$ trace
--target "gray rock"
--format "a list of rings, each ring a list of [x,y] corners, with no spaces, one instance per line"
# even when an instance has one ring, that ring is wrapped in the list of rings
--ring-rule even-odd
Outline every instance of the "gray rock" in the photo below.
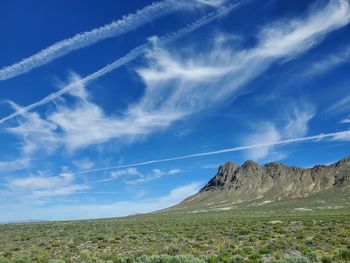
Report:
[[[312,168],[307,169],[284,165],[279,163],[269,163],[264,166],[261,166],[255,162],[251,161],[246,161],[241,167],[231,162],[226,163],[220,166],[217,173],[199,192],[227,190],[241,200],[249,200],[267,195],[271,197],[280,198],[298,198],[305,197],[318,192],[324,191],[333,187],[339,187],[350,184],[350,157],[349,157],[331,165],[317,165]]]

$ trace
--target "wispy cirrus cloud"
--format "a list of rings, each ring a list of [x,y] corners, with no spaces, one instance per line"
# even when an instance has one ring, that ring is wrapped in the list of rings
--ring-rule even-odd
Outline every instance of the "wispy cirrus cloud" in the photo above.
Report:
[[[29,167],[32,160],[30,156],[23,155],[22,157],[17,158],[14,160],[4,161],[0,161],[0,171],[12,171],[24,169]]]
[[[136,169],[138,168],[130,168],[126,169],[114,171],[111,172],[111,177],[114,178],[118,178],[124,176],[139,176],[143,175]]]
[[[9,194],[14,193],[16,196],[16,198],[21,198],[30,199],[36,201],[44,201],[48,199],[45,199],[51,197],[71,195],[83,190],[86,190],[90,188],[88,185],[84,184],[74,183],[75,177],[72,173],[62,173],[57,176],[53,176],[43,175],[43,173],[39,173],[34,175],[30,175],[26,177],[14,178],[8,179],[6,186],[9,190]]]
[[[103,143],[112,139],[132,140],[166,128],[175,122],[183,119],[205,109],[211,108],[237,96],[246,83],[257,77],[273,64],[285,59],[290,59],[304,52],[318,43],[331,31],[341,27],[348,23],[350,19],[349,2],[340,0],[334,0],[324,7],[316,10],[312,9],[304,17],[281,22],[273,23],[263,27],[257,38],[257,45],[249,49],[232,49],[232,38],[228,37],[223,41],[220,33],[220,41],[213,41],[209,43],[208,48],[199,53],[195,47],[184,52],[172,50],[168,51],[154,43],[155,47],[147,53],[148,66],[136,69],[145,84],[144,94],[138,101],[131,104],[118,116],[107,116],[102,109],[92,101],[85,89],[85,80],[77,77],[72,81],[73,85],[66,91],[80,100],[72,106],[58,105],[57,110],[50,113],[44,121],[34,117],[35,123],[41,122],[41,126],[21,124],[18,128],[11,128],[14,133],[26,135],[27,139],[43,127],[49,127],[44,130],[49,132],[43,136],[36,136],[54,144],[58,141],[72,150],[77,149],[91,145]],[[23,114],[27,111],[28,107],[17,109],[17,114]],[[211,20],[205,18],[195,28]],[[192,26],[184,31],[193,30]]]
[[[334,137],[334,140],[343,141],[350,141],[350,132],[347,134],[340,134]],[[350,117],[348,118],[342,119],[340,123],[347,125],[350,125],[350,121]],[[350,130],[350,126],[349,127],[349,132]]]
[[[179,156],[165,158],[161,159],[147,160],[142,162],[126,164],[122,165],[111,166],[82,171],[76,172],[74,174],[84,174],[126,168],[143,166],[160,163],[197,158],[205,156],[217,155],[222,154],[235,152],[246,151],[254,149],[268,147],[285,145],[305,143],[306,142],[319,142],[325,140],[346,140],[350,138],[350,130],[345,130],[336,132],[328,133],[321,133],[321,134],[302,137],[296,138],[286,139],[275,141],[265,142],[228,148],[196,153]]]
[[[350,62],[350,45],[348,45],[329,55],[322,59],[312,62],[308,67],[305,73],[304,74],[312,76],[321,74],[346,63]]]
[[[185,52],[172,50],[170,52],[161,48],[156,48],[147,55],[150,65],[137,71],[146,84],[146,95],[154,93],[152,97],[161,97],[165,99],[161,106],[162,108],[173,109],[186,115],[195,111],[205,108],[236,96],[245,84],[262,74],[273,64],[299,55],[316,45],[330,32],[348,24],[350,20],[350,10],[348,1],[337,0],[329,2],[325,7],[317,9],[311,9],[305,17],[288,20],[279,21],[263,27],[257,37],[257,45],[249,49],[240,49],[234,48],[231,39],[227,37],[220,41],[215,40],[208,44],[209,48],[198,53],[198,48],[194,47],[192,52],[188,52],[187,48]],[[139,105],[151,105],[149,98],[140,101]],[[328,22],[323,23],[324,19]]]
[[[52,101],[66,93],[75,88],[75,86],[83,84],[86,85],[108,73],[124,65],[146,53],[152,46],[155,40],[159,44],[165,44],[180,38],[206,25],[219,17],[227,14],[236,8],[240,6],[240,2],[236,4],[231,4],[220,8],[216,11],[210,13],[204,16],[193,23],[177,31],[162,37],[154,37],[150,38],[148,42],[137,47],[132,50],[126,55],[114,61],[110,64],[91,74],[82,79],[79,80],[79,82],[73,82],[56,92],[50,94],[44,98],[36,102],[26,106],[1,119],[0,120],[0,124],[21,115],[38,107],[46,104]]]
[[[73,164],[80,169],[90,169],[94,167],[95,163],[89,159],[87,158],[82,158],[84,159],[80,159],[73,161]]]
[[[258,131],[248,135],[245,139],[245,144],[250,145],[254,145],[260,142],[265,142],[270,143],[282,140],[282,136],[279,131],[275,124],[267,122],[269,123],[261,123],[257,125],[259,127]],[[249,159],[257,161],[264,159],[268,156],[272,156],[273,155],[272,159],[275,159],[280,155],[273,153],[275,145],[271,144],[264,147],[259,147],[250,149],[246,152],[245,156]]]
[[[350,108],[350,95],[342,95],[340,99],[334,103],[329,107],[326,110],[327,112],[332,114],[341,112],[345,112],[349,110]]]
[[[288,114],[288,117],[284,116],[278,121],[278,125],[274,122],[266,122],[266,121],[254,126],[259,128],[251,134],[246,137],[245,142],[246,145],[254,145],[260,142],[274,142],[303,137],[309,132],[309,123],[315,114],[315,110],[312,105],[305,103],[301,103],[297,106],[296,104],[289,107],[285,114]],[[262,160],[267,158],[271,160],[278,160],[286,157],[287,153],[275,149],[277,145],[272,144],[265,147],[259,147],[251,149],[246,152],[247,157],[254,160]]]
[[[258,45],[254,48],[247,50],[234,50],[219,48],[203,52],[196,57],[195,55],[187,63],[183,57],[178,64],[177,59],[158,48],[148,56],[151,61],[156,64],[156,68],[152,69],[138,70],[148,86],[155,85],[161,81],[175,81],[182,77],[186,77],[186,83],[193,82],[192,86],[198,86],[198,81],[205,73],[202,69],[209,70],[216,68],[213,74],[218,74],[221,78],[222,89],[213,98],[220,98],[225,90],[231,93],[266,70],[270,65],[279,60],[292,58],[304,52],[317,44],[330,32],[344,26],[350,22],[349,2],[345,0],[333,0],[325,7],[317,10],[312,9],[306,17],[279,22],[263,27],[258,36]],[[102,69],[80,80],[69,85],[37,102],[21,108],[8,116],[0,119],[0,124],[4,122],[51,101],[69,91],[81,83],[85,85],[94,80],[149,51],[150,46],[152,42],[137,47],[128,54]],[[160,45],[183,36],[209,23],[218,17],[228,13],[240,4],[237,4],[221,8],[217,11],[205,16],[189,26],[173,34],[157,40],[156,44]],[[170,70],[161,60],[165,59],[177,66],[177,72]],[[152,75],[161,74],[163,79],[152,79]],[[239,64],[231,64],[238,60]],[[191,65],[191,60],[197,63]],[[200,65],[211,65],[205,67]],[[206,78],[214,77],[211,75]]]
[[[46,64],[58,58],[68,54],[75,50],[87,47],[105,39],[116,37],[134,30],[143,25],[180,9],[186,9],[194,6],[195,3],[200,3],[211,6],[219,6],[224,1],[197,1],[191,2],[180,0],[165,0],[161,1],[155,2],[135,12],[124,16],[120,19],[111,23],[76,35],[72,37],[60,41],[42,50],[37,53],[14,64],[0,69],[0,80],[4,80],[12,78],[30,71],[36,68]]]
[[[308,133],[309,129],[309,123],[316,114],[316,110],[314,106],[312,104],[303,102],[299,102],[294,104],[290,107],[288,107],[288,110],[286,114],[289,114],[286,125],[284,127],[283,132],[285,135],[284,137],[288,139],[291,138],[296,138],[305,136]]]
[[[219,6],[228,1],[226,0],[195,0],[199,3],[215,7]]]
[[[153,169],[149,172],[147,173],[143,173],[139,171],[136,167],[132,167],[125,169],[121,169],[114,171],[110,172],[110,176],[106,178],[95,181],[97,183],[110,182],[108,181],[118,180],[122,177],[126,177],[130,179],[123,180],[124,183],[131,185],[135,185],[150,182],[161,178],[168,175],[173,176],[181,172],[181,169],[173,169],[168,171],[164,171],[160,169]]]
[[[163,177],[169,175],[173,175],[171,176],[178,174],[180,171],[180,169],[175,169],[168,171],[163,171],[159,169],[153,169],[150,173],[146,174],[139,174],[138,178],[125,181],[125,183],[132,185],[138,184],[145,183],[156,180]]]
[[[311,8],[306,16],[302,19],[282,20],[271,24],[262,28],[259,38],[260,43],[259,47],[255,50],[255,55],[274,58],[288,55],[287,58],[301,53],[309,49],[319,43],[325,36],[328,33],[349,24],[350,18],[350,13],[349,2],[346,0],[330,0],[324,8],[319,8],[319,6]]]
[[[23,154],[29,155],[35,151],[39,148],[44,148],[50,152],[54,150],[58,146],[60,141],[59,137],[55,133],[59,127],[53,123],[46,120],[40,117],[40,115],[34,112],[23,115],[23,119],[20,120],[18,126],[7,128],[5,129],[7,132],[20,137],[23,138],[22,150]],[[16,108],[21,109],[17,105]]]
[[[35,152],[38,148],[45,149],[50,152],[63,145],[67,147],[71,152],[91,145],[100,144],[113,139],[128,140],[132,140],[149,134],[156,130],[164,129],[176,120],[182,119],[182,112],[175,112],[170,109],[162,109],[154,108],[153,104],[149,105],[137,104],[131,105],[121,116],[110,116],[106,115],[102,108],[93,102],[86,90],[84,86],[76,86],[70,93],[72,97],[76,98],[76,103],[69,106],[62,103],[57,103],[57,109],[47,114],[46,118],[41,117],[40,114],[28,112],[24,114],[18,126],[7,128],[6,131],[21,138],[23,142],[22,153],[29,155]],[[153,99],[146,95],[144,99]],[[158,101],[153,102],[158,104]]]
[[[348,124],[350,124],[350,118],[346,118],[342,120],[341,123]]]

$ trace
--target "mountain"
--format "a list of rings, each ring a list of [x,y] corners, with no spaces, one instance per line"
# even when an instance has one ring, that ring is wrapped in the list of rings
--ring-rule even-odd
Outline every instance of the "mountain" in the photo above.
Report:
[[[215,176],[196,194],[188,198],[179,204],[165,211],[185,211],[192,212],[216,210],[244,209],[262,207],[272,207],[298,209],[331,209],[339,207],[349,206],[350,200],[350,156],[330,165],[317,165],[312,168],[301,168],[292,166],[288,166],[280,163],[269,163],[263,166],[253,161],[247,161],[241,166],[228,162],[220,166]]]

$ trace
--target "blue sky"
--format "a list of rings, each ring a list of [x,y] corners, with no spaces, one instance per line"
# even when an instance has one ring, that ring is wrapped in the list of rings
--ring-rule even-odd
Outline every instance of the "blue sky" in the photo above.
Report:
[[[292,1],[223,0],[103,1],[29,1],[5,1],[0,2],[0,211],[0,221],[15,221],[33,219],[74,219],[119,216],[161,209],[177,203],[200,189],[216,172],[218,165],[230,161],[240,164],[249,158],[260,163],[278,161],[291,165],[309,167],[319,163],[328,164],[349,155],[350,137],[350,8],[348,0]]]

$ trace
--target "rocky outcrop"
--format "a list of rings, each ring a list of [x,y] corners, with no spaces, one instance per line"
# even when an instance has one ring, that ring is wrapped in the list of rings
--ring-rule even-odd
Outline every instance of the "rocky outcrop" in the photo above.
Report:
[[[219,191],[226,190],[230,192],[240,200],[248,200],[265,196],[284,198],[300,198],[335,187],[345,186],[350,184],[350,157],[349,157],[331,165],[316,165],[315,167],[307,169],[284,165],[280,163],[269,163],[263,166],[253,161],[247,161],[241,166],[235,164],[231,162],[226,163],[219,167],[217,174],[200,190],[199,194],[204,192],[213,191]]]

